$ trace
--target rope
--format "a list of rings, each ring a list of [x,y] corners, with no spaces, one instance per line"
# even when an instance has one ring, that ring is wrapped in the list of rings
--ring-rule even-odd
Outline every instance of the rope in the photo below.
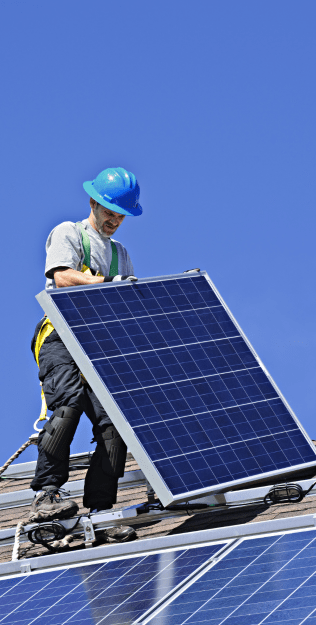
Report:
[[[19,558],[20,536],[23,526],[24,528],[24,523],[25,522],[21,521],[17,524],[15,536],[15,540],[12,552],[12,561],[17,561]]]
[[[38,434],[33,434],[7,461],[0,469],[0,477],[14,460],[19,457],[19,456],[26,448],[32,444],[36,444],[38,436]],[[19,559],[20,537],[23,528],[26,522],[21,521],[17,523],[15,535],[15,540],[12,552],[12,561],[16,561]]]
[[[34,439],[31,439],[31,436],[30,439],[21,446],[7,461],[0,469],[0,477],[2,474],[17,457],[26,449],[29,445],[34,444]]]

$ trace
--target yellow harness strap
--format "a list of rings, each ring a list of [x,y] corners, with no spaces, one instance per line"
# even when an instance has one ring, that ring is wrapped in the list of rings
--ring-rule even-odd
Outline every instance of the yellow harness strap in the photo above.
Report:
[[[44,342],[49,335],[53,332],[54,328],[50,320],[46,317],[40,329],[36,339],[35,348],[34,352],[36,361],[39,367],[39,356],[40,350]],[[42,402],[41,411],[39,418],[39,420],[47,420],[47,406],[43,388],[41,390],[41,398]],[[85,273],[92,275],[92,273],[89,267],[84,264],[80,272]],[[86,378],[81,374],[84,383]],[[95,275],[101,276],[103,275],[99,272]],[[41,381],[40,383],[41,387],[42,385]]]
[[[100,277],[104,277],[99,270],[96,274],[92,274],[92,273],[89,267],[84,264],[81,270],[82,273],[87,273],[91,275],[95,275]]]
[[[48,318],[45,319],[41,327],[36,339],[35,348],[34,352],[36,361],[39,367],[39,353],[42,346],[46,338],[53,332],[54,328],[52,324]],[[46,420],[47,416],[47,406],[43,388],[41,390],[41,398],[42,402],[40,415],[38,420]],[[40,383],[41,387],[42,385],[41,381]]]
[[[36,339],[34,354],[35,352],[35,358],[38,365],[39,367],[39,353],[42,346],[46,338],[53,332],[54,328],[52,324],[48,318],[46,317],[40,329]]]

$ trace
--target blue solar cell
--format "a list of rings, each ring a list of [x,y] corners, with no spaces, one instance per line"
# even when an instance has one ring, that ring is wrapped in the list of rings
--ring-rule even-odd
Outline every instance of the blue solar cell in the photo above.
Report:
[[[40,625],[61,625],[65,623],[91,625],[102,621],[106,625],[130,625],[202,565],[224,545],[222,544],[178,551],[166,552],[128,559],[114,560],[101,564],[95,564],[23,577],[0,581],[0,606],[1,622],[9,624],[29,625],[33,620]]]
[[[175,497],[190,491],[194,488],[205,489],[231,481],[247,479],[310,462],[316,462],[315,451],[307,440],[296,422],[205,276],[199,275],[125,285],[51,292],[52,299],[128,422],[169,489]],[[196,470],[197,458],[203,458],[203,475]]]
[[[216,625],[224,622],[230,625],[258,625],[263,622],[270,625],[282,622],[296,625],[315,622],[316,610],[316,531],[311,531],[245,540],[189,586],[172,602],[161,610],[150,622],[154,625],[162,622],[174,625],[209,623]]]

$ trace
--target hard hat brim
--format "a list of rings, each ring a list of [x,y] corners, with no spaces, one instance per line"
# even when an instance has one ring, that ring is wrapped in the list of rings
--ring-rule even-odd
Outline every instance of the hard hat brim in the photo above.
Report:
[[[91,197],[100,204],[108,209],[123,215],[130,216],[138,216],[142,214],[143,210],[139,203],[133,208],[128,210],[124,208],[113,202],[106,201],[96,190],[93,185],[91,181],[87,181],[83,183],[83,187],[90,197]]]

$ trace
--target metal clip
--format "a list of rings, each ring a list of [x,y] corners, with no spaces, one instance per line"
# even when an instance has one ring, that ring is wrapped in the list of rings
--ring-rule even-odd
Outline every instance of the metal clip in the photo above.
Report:
[[[87,517],[81,517],[80,522],[84,530],[85,540],[85,547],[88,548],[92,547],[95,541],[95,535],[92,520]]]

